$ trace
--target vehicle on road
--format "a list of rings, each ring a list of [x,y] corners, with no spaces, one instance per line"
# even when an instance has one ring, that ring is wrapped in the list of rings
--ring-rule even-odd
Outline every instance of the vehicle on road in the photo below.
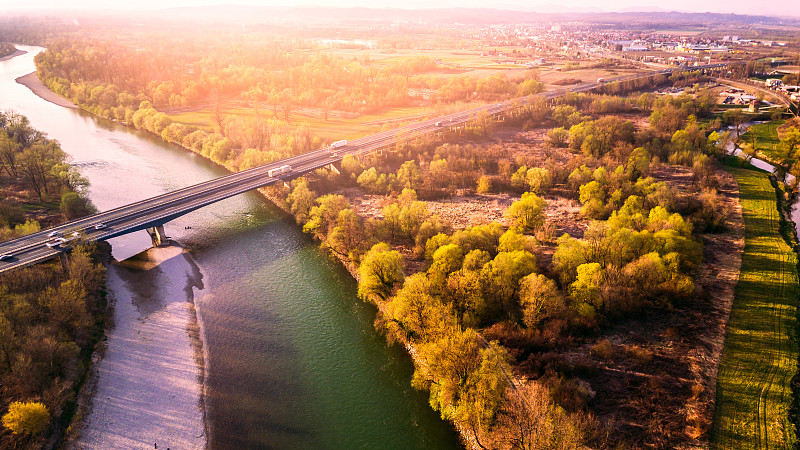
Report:
[[[106,228],[107,226],[107,225],[103,223],[99,223],[94,226],[95,231],[96,230],[101,230]]]
[[[270,177],[274,177],[283,174],[288,173],[292,171],[292,167],[289,165],[286,165],[268,170],[268,176]]]
[[[11,259],[13,255],[11,254],[1,254],[0,257],[0,261],[8,260]]]
[[[440,127],[443,126],[443,125],[441,121],[437,121],[435,124],[436,127]]]
[[[58,238],[54,240],[46,243],[47,246],[51,248],[57,247],[67,242],[64,238]]]
[[[61,232],[56,230],[51,232],[46,236],[50,237],[54,237],[61,236]]]
[[[343,147],[343,146],[347,145],[348,140],[340,140],[332,143],[330,146],[332,149],[335,148]]]

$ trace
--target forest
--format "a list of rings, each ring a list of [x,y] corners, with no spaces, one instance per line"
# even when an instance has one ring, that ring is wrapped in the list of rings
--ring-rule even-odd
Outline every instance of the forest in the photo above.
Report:
[[[86,375],[90,357],[103,330],[105,303],[104,291],[105,271],[100,259],[107,258],[108,249],[100,243],[75,247],[63,266],[58,260],[3,274],[0,278],[0,410],[7,411],[2,417],[3,428],[0,434],[0,448],[42,448],[48,441],[62,437],[75,411],[77,391]],[[68,164],[67,157],[57,142],[31,127],[26,117],[12,112],[1,112],[0,121],[0,241],[39,231],[42,225],[50,226],[91,213],[95,209],[81,193],[87,182]]]
[[[630,365],[659,379],[664,356],[656,355],[657,336],[642,338],[652,345],[615,345],[607,337],[648,317],[663,320],[675,311],[691,310],[709,296],[698,279],[704,260],[704,236],[726,232],[731,206],[722,198],[718,147],[733,137],[719,130],[725,119],[711,116],[712,99],[700,94],[674,98],[643,95],[623,98],[595,95],[568,96],[553,109],[533,104],[525,114],[502,127],[542,130],[544,151],[536,154],[513,152],[506,143],[492,143],[492,130],[473,126],[474,132],[445,138],[446,142],[419,141],[400,146],[390,154],[361,161],[345,157],[340,176],[321,171],[314,177],[294,181],[285,204],[305,229],[358,271],[360,297],[379,306],[377,325],[393,340],[415,348],[415,386],[429,390],[431,405],[469,434],[480,448],[573,448],[588,444],[597,447],[671,447],[706,435],[711,418],[701,379],[677,381],[679,387],[670,392],[678,408],[672,416],[656,404],[633,403],[653,400],[653,393],[638,392],[645,378],[603,400],[617,409],[608,417],[597,401],[609,380],[597,375],[605,365]],[[457,229],[429,210],[429,201],[459,195],[505,195],[518,195],[498,221]],[[581,228],[558,236],[559,223],[553,220],[554,205],[566,201],[579,205],[574,218]],[[366,214],[353,204],[371,198],[384,198],[379,214]],[[658,414],[669,426],[640,423],[650,414]],[[681,372],[687,362],[672,354],[672,371]],[[625,119],[633,110],[645,119],[640,127]],[[670,171],[686,174],[682,183],[674,184]],[[575,352],[583,347],[591,356],[576,359]],[[520,407],[520,399],[540,406]],[[594,379],[591,389],[582,380]]]

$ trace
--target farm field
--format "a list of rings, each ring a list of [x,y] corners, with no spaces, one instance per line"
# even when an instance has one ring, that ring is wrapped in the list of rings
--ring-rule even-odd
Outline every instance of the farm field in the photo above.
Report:
[[[772,161],[779,161],[783,160],[785,156],[779,146],[780,140],[777,129],[786,122],[783,120],[771,121],[767,123],[752,125],[741,137],[741,141],[747,145],[752,145],[755,138],[755,147],[757,152],[764,155],[768,159]]]
[[[727,328],[725,346],[719,368],[716,396],[716,407],[711,437],[711,449],[737,449],[794,448],[795,432],[788,418],[791,399],[790,381],[797,369],[797,307],[798,293],[797,256],[779,233],[780,220],[774,190],[764,172],[737,167],[728,167],[740,186],[740,198],[745,226],[745,246],[742,258],[741,272]]]

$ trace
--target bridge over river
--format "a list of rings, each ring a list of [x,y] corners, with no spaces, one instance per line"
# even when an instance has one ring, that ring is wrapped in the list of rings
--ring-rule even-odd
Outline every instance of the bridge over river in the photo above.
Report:
[[[659,75],[667,75],[686,68],[676,68],[607,79],[601,82],[585,83],[568,89],[554,90],[535,95],[484,106],[424,121],[350,141],[340,147],[320,149],[247,170],[224,176],[63,224],[56,227],[0,243],[0,273],[27,266],[57,257],[65,257],[73,244],[80,242],[102,241],[133,232],[145,230],[149,233],[155,246],[160,245],[166,238],[163,225],[176,218],[202,207],[239,194],[275,183],[284,183],[318,169],[328,167],[335,169],[345,155],[351,155],[359,157],[389,149],[398,143],[421,135],[442,133],[461,129],[470,121],[482,114],[495,118],[516,114],[537,97],[551,101],[570,92],[587,92],[609,83]],[[688,70],[721,69],[725,64],[689,67]]]

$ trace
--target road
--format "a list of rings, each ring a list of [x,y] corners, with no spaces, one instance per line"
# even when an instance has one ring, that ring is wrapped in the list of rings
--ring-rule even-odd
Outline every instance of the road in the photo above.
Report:
[[[204,206],[247,191],[275,183],[281,183],[338,162],[346,155],[364,155],[392,146],[397,142],[415,134],[430,134],[462,126],[482,111],[491,115],[499,115],[529,102],[530,97],[523,97],[422,121],[393,130],[383,132],[351,141],[344,146],[335,149],[325,148],[306,153],[240,172],[234,173],[60,225],[56,227],[0,243],[0,273],[47,260],[67,251],[76,243],[90,241],[101,241],[129,233],[160,225]],[[568,92],[586,92],[608,83],[662,74],[668,74],[683,68],[675,68],[609,79],[601,83],[586,83],[567,89],[553,90],[533,96],[551,100],[564,95]],[[270,170],[289,165],[292,171],[270,177]],[[725,64],[717,64],[690,68],[694,70],[717,68]],[[64,239],[61,244],[55,245],[57,239]]]

